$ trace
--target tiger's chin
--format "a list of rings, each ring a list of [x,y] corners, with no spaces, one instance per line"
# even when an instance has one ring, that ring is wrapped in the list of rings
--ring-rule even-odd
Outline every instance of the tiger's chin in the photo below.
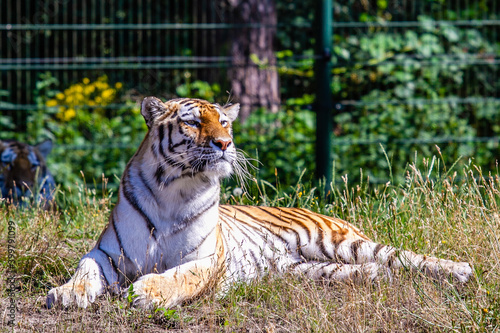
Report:
[[[232,165],[229,161],[222,159],[219,160],[211,163],[205,166],[203,171],[206,173],[212,173],[220,178],[226,178],[230,176],[233,172],[233,167]]]

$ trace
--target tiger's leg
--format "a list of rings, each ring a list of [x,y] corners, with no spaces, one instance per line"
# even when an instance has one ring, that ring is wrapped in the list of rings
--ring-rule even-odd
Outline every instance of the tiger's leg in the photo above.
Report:
[[[75,304],[79,307],[86,308],[89,304],[94,302],[97,296],[103,294],[110,285],[113,288],[118,288],[118,274],[107,256],[98,250],[94,249],[82,258],[73,277],[64,285],[51,289],[48,294],[46,300],[46,304],[49,309],[56,305],[61,305],[65,307]]]
[[[377,263],[355,264],[342,264],[331,262],[317,262],[307,261],[291,266],[292,267],[291,271],[295,273],[301,273],[312,279],[317,280],[325,279],[328,280],[350,282],[375,281],[379,278],[391,278],[390,273],[385,267]]]
[[[131,297],[133,305],[146,308],[157,306],[168,308],[175,306],[198,295],[209,288],[215,287],[218,279],[218,273],[222,272],[215,263],[215,255],[182,264],[176,267],[170,269],[160,274],[152,273],[143,276],[133,283],[133,292],[132,296],[127,290],[124,297]]]
[[[339,244],[335,251],[335,257],[345,262],[354,264],[377,263],[385,266],[393,270],[402,268],[406,268],[421,271],[432,277],[437,278],[449,277],[450,275],[459,282],[466,282],[472,274],[471,266],[465,262],[458,262],[421,255],[408,251],[398,250],[393,247],[375,243],[370,241],[357,239],[359,240],[346,240]]]

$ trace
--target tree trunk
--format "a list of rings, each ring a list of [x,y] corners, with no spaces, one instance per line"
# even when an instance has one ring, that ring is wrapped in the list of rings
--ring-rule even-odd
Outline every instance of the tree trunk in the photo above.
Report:
[[[273,43],[276,31],[276,8],[273,0],[228,0],[233,9],[235,23],[249,24],[248,23],[263,25],[259,27],[251,27],[236,30],[238,34],[233,37],[231,50],[232,56],[232,68],[229,73],[232,87],[232,94],[235,100],[241,104],[240,119],[244,121],[255,107],[264,107],[273,112],[277,112],[280,104],[278,74],[276,70],[276,61],[274,53]],[[260,67],[250,57],[259,59]]]

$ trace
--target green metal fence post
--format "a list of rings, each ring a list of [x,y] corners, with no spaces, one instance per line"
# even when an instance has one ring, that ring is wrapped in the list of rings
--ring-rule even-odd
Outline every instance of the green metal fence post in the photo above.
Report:
[[[331,138],[333,122],[333,105],[331,87],[331,60],[332,38],[332,4],[333,0],[318,0],[316,7],[316,53],[317,57],[315,64],[316,99],[315,103],[316,113],[316,176],[320,179],[324,177],[326,181],[327,186],[332,180]]]

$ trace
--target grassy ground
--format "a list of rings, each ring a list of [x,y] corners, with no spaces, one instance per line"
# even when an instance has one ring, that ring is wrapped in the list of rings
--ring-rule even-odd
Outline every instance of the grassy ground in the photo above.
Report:
[[[60,212],[48,212],[36,208],[22,209],[1,206],[0,232],[3,236],[0,242],[0,275],[5,278],[0,279],[0,331],[122,331],[162,331],[166,329],[182,331],[319,332],[440,332],[445,331],[478,332],[500,331],[500,221],[498,205],[500,201],[500,179],[497,175],[485,177],[471,165],[468,169],[439,174],[430,160],[425,171],[409,168],[407,182],[400,186],[374,187],[365,182],[353,188],[346,185],[333,190],[328,201],[302,183],[283,192],[268,184],[261,183],[253,198],[233,198],[229,188],[223,195],[223,201],[287,206],[294,205],[341,217],[360,227],[366,234],[376,241],[438,257],[470,262],[474,267],[474,277],[468,284],[456,286],[447,281],[437,282],[420,275],[402,271],[391,282],[382,281],[375,284],[357,285],[315,282],[295,276],[269,276],[249,284],[235,285],[225,297],[209,294],[175,309],[142,310],[130,307],[125,299],[103,296],[89,309],[47,310],[44,306],[46,293],[52,286],[61,284],[72,274],[81,256],[91,248],[106,223],[112,205],[110,196],[99,196],[83,187],[76,193],[59,193]],[[8,253],[8,221],[15,226],[15,256]],[[17,306],[14,326],[8,326],[11,298]],[[13,294],[8,292],[11,277],[15,277]]]

